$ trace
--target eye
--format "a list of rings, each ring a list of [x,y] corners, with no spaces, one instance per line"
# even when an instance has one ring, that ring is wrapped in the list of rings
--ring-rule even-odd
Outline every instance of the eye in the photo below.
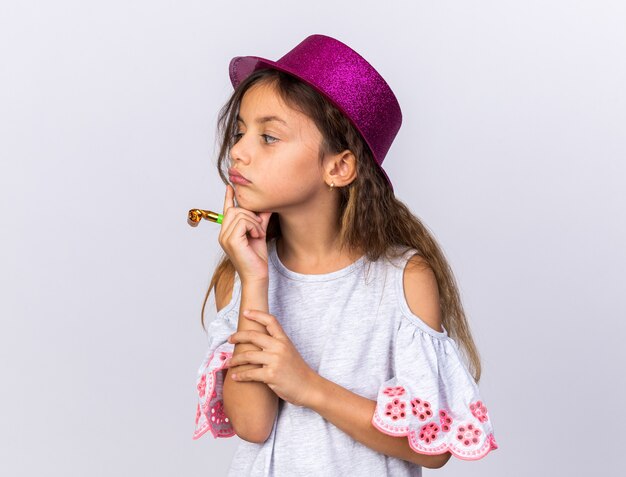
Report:
[[[266,134],[262,134],[263,137],[266,138],[266,143],[269,144],[273,144],[278,141],[278,139],[269,135]],[[273,140],[273,141],[268,143],[267,140],[268,138]]]
[[[280,140],[272,136],[265,134],[261,134],[260,136],[264,138],[265,145],[266,144],[273,144],[278,141]],[[240,137],[244,135],[244,133],[236,133],[232,135],[232,142],[235,143],[240,139]]]

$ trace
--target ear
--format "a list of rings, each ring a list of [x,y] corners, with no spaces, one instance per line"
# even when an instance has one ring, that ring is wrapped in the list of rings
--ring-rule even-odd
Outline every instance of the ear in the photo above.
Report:
[[[356,158],[350,150],[346,150],[338,154],[332,155],[327,155],[324,159],[323,167],[324,169],[324,180],[329,184],[334,183],[336,187],[341,187],[349,185],[357,177]]]

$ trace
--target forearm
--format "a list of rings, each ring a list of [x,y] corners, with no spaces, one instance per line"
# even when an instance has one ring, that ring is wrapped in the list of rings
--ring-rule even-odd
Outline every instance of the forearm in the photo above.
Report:
[[[371,422],[376,406],[376,402],[354,393],[343,387],[317,374],[316,393],[306,405],[357,441],[374,450],[383,454],[402,459],[429,468],[438,468],[444,465],[450,457],[449,453],[438,455],[432,455],[420,454],[411,449],[406,436],[398,437],[388,435],[375,428]]]
[[[256,381],[240,382],[231,379],[229,375],[243,370],[261,367],[263,366],[258,364],[244,364],[227,369],[223,390],[224,410],[238,436],[243,439],[254,442],[262,442],[269,436],[278,408],[278,397],[265,383]],[[268,282],[255,282],[253,283],[242,283],[239,317],[237,331],[252,330],[268,333],[263,325],[243,317],[243,309],[255,309],[268,312]],[[233,357],[247,350],[260,350],[257,346],[251,343],[239,343],[234,346]]]

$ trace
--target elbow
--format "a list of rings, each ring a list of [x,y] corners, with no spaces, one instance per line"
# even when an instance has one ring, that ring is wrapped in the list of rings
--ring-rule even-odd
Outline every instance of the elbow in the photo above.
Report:
[[[234,383],[229,379],[225,379],[223,398],[224,413],[230,420],[233,430],[237,436],[248,442],[261,444],[267,441],[272,432],[278,409],[278,397],[266,385],[253,387],[238,387],[245,383]],[[238,386],[233,389],[233,385]]]
[[[240,438],[249,442],[258,444],[262,444],[266,441],[269,436],[270,435],[268,435],[263,438],[259,438],[253,437],[249,438],[240,436]]]
[[[268,439],[271,433],[273,425],[273,421],[269,427],[264,422],[256,422],[252,419],[246,418],[246,416],[240,416],[236,419],[233,419],[226,409],[225,414],[229,417],[231,424],[236,435],[243,440],[253,443],[262,444]]]
[[[449,451],[442,454],[430,456],[431,458],[427,465],[421,464],[430,469],[438,469],[443,467],[448,461],[451,457],[451,453]]]
[[[254,429],[240,429],[233,424],[233,428],[237,436],[243,440],[253,443],[259,444],[263,444],[269,437],[271,433],[264,430]]]

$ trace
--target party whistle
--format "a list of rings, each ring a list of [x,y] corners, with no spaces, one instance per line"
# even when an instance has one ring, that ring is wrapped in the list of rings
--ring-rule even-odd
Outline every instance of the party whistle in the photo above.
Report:
[[[216,223],[221,224],[223,219],[223,215],[212,211],[199,209],[191,209],[188,214],[188,218],[187,220],[188,224],[195,227],[199,223],[202,218]]]

